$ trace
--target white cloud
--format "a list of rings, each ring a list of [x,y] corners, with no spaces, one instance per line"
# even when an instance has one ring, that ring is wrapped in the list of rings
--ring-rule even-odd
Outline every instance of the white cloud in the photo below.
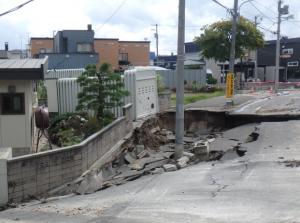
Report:
[[[23,39],[23,44],[27,42],[27,33],[32,37],[52,37],[53,30],[74,29],[86,29],[88,24],[92,24],[95,31],[102,26],[125,0],[83,0],[79,1],[69,0],[35,0],[16,11],[0,17],[0,27],[1,31],[0,40],[0,49],[4,49],[4,42],[9,42],[10,49],[20,47],[21,42],[20,35]],[[121,40],[134,40],[143,41],[146,37],[151,43],[151,51],[155,51],[156,46],[154,37],[153,24],[159,24],[158,30],[159,36],[159,48],[160,54],[169,54],[177,51],[177,38],[178,0],[150,0],[146,1],[136,0],[127,0],[117,13],[100,29],[96,32],[95,36],[101,38],[118,38]],[[186,42],[193,41],[194,36],[199,36],[201,32],[200,29],[203,25],[209,24],[230,17],[225,9],[210,0],[186,0],[186,33],[185,38]],[[277,30],[276,21],[277,0],[256,0],[252,1],[256,8],[252,6],[249,2],[244,4],[241,8],[241,14],[250,20],[254,20],[254,15],[267,15],[273,22],[264,17],[260,25],[272,31]],[[299,37],[300,22],[282,22],[282,34],[291,37]],[[7,11],[27,1],[25,0],[0,0],[0,13]],[[290,13],[294,13],[295,17],[294,21],[298,21],[299,15],[296,10],[300,5],[299,1],[286,0],[283,4],[290,4]],[[229,8],[233,7],[233,0],[219,0],[220,3]],[[265,39],[271,39],[277,38],[274,34],[266,32]],[[239,5],[245,1],[240,0]]]

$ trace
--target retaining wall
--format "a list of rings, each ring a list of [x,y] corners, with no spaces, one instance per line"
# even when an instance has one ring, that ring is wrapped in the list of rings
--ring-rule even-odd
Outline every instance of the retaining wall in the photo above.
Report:
[[[114,146],[116,143],[133,130],[132,104],[129,104],[123,108],[123,117],[119,118],[112,123],[91,136],[79,144],[74,146],[67,147],[18,157],[7,160],[8,188],[8,197],[16,202],[20,201],[28,195],[36,195],[43,194],[78,177]]]
[[[166,92],[168,93],[158,93],[158,110],[159,108],[158,112],[161,112],[171,108],[171,92]]]

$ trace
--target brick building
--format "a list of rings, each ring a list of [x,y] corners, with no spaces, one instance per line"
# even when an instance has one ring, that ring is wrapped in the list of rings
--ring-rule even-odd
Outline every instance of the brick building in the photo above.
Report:
[[[112,63],[111,70],[127,69],[128,65],[131,64],[135,66],[150,66],[150,41],[121,41],[117,38],[94,38],[94,32],[89,24],[87,30],[65,30],[57,32],[54,38],[31,38],[31,58],[44,58],[47,54],[49,57],[49,69],[66,69],[83,68],[89,63],[93,64],[97,63],[98,66],[104,62]],[[64,63],[58,64],[63,61]]]

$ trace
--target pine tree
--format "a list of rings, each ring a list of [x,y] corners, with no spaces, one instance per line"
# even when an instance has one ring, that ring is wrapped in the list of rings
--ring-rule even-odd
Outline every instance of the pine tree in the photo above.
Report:
[[[120,74],[108,72],[111,65],[110,63],[105,62],[101,64],[98,72],[97,66],[89,64],[85,67],[85,71],[78,77],[76,81],[82,88],[82,92],[78,93],[77,98],[78,96],[79,102],[77,106],[76,105],[76,110],[91,109],[97,112],[96,116],[98,120],[105,117],[105,110],[115,107],[122,106],[124,105],[123,98],[130,95],[130,92],[126,90],[123,90],[124,86]]]

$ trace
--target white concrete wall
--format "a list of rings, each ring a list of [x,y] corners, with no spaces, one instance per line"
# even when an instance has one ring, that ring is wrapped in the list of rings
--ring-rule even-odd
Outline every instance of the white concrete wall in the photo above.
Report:
[[[33,89],[35,85],[33,80],[1,80],[0,85],[0,93],[8,93],[8,86],[16,86],[16,93],[25,93],[24,96],[25,114],[0,115],[0,147],[13,147],[13,155],[14,153],[14,149],[19,149],[21,150],[26,148],[26,151],[30,151],[32,147],[33,137],[33,127],[34,121],[33,123],[32,108],[33,105],[32,100],[32,95]],[[0,111],[2,110],[2,106],[0,103]]]

